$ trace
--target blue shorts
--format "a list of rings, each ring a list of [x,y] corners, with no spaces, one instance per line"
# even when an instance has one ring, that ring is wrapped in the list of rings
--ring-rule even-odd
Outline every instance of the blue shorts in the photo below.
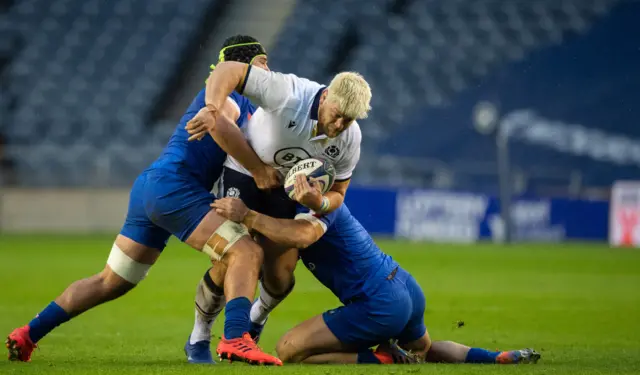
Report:
[[[325,312],[323,316],[324,321],[340,342],[358,349],[369,348],[392,339],[398,339],[401,344],[410,342],[421,338],[426,332],[426,327],[424,323],[424,314],[426,303],[422,290],[414,278],[405,270],[400,268],[393,279],[386,280],[374,296],[362,298],[339,308]]]
[[[163,250],[170,236],[175,236],[184,242],[210,210],[210,205],[216,197],[208,191],[196,180],[192,177],[171,171],[158,169],[144,171],[135,181],[131,190],[127,216],[120,234],[146,246]]]

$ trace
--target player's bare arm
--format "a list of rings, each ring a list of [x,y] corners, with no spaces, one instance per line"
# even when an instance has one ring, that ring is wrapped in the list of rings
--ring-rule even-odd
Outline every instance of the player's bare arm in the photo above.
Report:
[[[345,198],[346,192],[350,183],[350,179],[345,181],[336,181],[329,192],[324,195],[329,201],[328,207],[321,212],[327,213],[332,212],[343,204]]]
[[[250,69],[248,64],[232,61],[219,63],[211,73],[207,81],[205,102],[208,109],[213,112],[219,111],[225,100],[234,90],[241,94],[242,92],[246,77]]]
[[[273,188],[280,185],[280,173],[266,164],[262,162],[258,156],[245,138],[240,129],[235,125],[240,113],[236,106],[227,97],[218,120],[214,121],[214,127],[209,132],[219,146],[228,154],[233,156],[246,167],[250,167],[249,170],[255,178],[256,183],[260,189]],[[200,111],[208,111],[206,106]]]
[[[205,106],[200,113],[187,124],[186,128],[189,133],[197,139],[199,139],[216,126],[216,119],[222,114],[225,103],[229,95],[236,89],[240,92],[241,85],[248,70],[249,64],[234,62],[222,62],[213,70],[206,82]]]
[[[190,136],[189,141],[198,140],[209,133],[223,150],[241,163],[253,176],[259,189],[273,188],[281,185],[281,177],[280,173],[263,162],[251,147],[242,133],[231,119],[229,105],[229,96],[234,89],[240,90],[242,86],[236,87],[229,83],[236,79],[244,80],[244,76],[237,78],[240,70],[246,75],[250,65],[236,62],[222,62],[212,72],[206,84],[205,106],[192,120],[187,123],[186,129]],[[265,56],[258,56],[254,62],[255,65],[268,69]]]
[[[290,220],[292,219],[277,219],[248,209],[240,199],[228,197],[214,201],[211,206],[216,209],[216,213],[232,221],[245,224],[249,230],[254,230],[260,233],[274,242],[287,247],[292,247],[302,249],[307,247],[314,243],[324,234],[324,230],[320,223],[302,219]]]
[[[235,124],[238,120],[240,116],[240,110],[233,100],[228,97],[220,112],[221,117],[212,123],[210,127],[207,128],[208,133],[213,137],[220,146],[224,149],[223,145],[215,138],[222,133],[229,133],[229,128],[238,128]],[[192,134],[188,139],[188,141],[200,140],[207,134],[205,133]],[[204,106],[195,117],[202,117],[208,115],[208,109]],[[242,136],[242,133],[238,130],[237,132]],[[235,134],[229,134],[234,138]],[[189,124],[185,128],[189,129]]]
[[[239,128],[235,124],[241,114],[236,105],[227,97],[219,116],[216,120],[212,122],[213,126],[207,129],[210,135],[225,153],[242,155],[245,159],[243,164],[252,165],[258,165],[259,169],[250,170],[253,175],[256,176],[256,183],[260,189],[271,188],[279,186],[280,178],[280,173],[274,169],[263,163],[247,141]],[[201,109],[196,117],[208,115],[208,109],[205,107]],[[194,134],[188,140],[192,141],[199,139],[200,135]]]
[[[295,200],[297,201],[306,207],[316,212],[329,213],[333,211],[342,205],[350,182],[350,180],[335,182],[330,191],[329,191],[323,195],[319,189],[313,188],[303,177],[300,181],[297,177],[295,185]]]

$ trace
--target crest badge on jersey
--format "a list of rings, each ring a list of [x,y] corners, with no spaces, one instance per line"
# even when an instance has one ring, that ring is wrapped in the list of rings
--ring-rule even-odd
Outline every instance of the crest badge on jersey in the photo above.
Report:
[[[240,192],[238,188],[234,187],[229,187],[231,188],[227,189],[226,195],[227,197],[238,198],[240,197]]]
[[[339,156],[340,154],[340,150],[337,146],[333,145],[330,145],[332,146],[328,146],[325,150],[324,153],[331,158],[335,158]]]
[[[307,268],[308,267],[310,271],[314,271],[316,267],[315,264],[310,262],[310,263],[307,264]]]

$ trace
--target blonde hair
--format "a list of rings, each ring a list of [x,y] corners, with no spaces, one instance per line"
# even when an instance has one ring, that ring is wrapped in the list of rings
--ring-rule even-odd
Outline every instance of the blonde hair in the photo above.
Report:
[[[370,109],[370,103],[372,95],[370,86],[364,78],[359,73],[353,72],[343,72],[336,75],[332,80],[328,88],[327,100],[337,104],[341,114],[347,117],[355,119],[362,119],[367,117]]]

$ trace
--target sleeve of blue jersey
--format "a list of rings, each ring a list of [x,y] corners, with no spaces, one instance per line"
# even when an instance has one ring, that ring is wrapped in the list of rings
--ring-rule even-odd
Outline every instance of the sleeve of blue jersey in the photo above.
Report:
[[[328,228],[333,224],[337,217],[339,209],[334,211],[330,213],[324,214],[312,212],[310,209],[302,205],[298,204],[296,210],[298,214],[307,214],[312,213],[314,217],[315,217],[322,221],[326,226]]]

